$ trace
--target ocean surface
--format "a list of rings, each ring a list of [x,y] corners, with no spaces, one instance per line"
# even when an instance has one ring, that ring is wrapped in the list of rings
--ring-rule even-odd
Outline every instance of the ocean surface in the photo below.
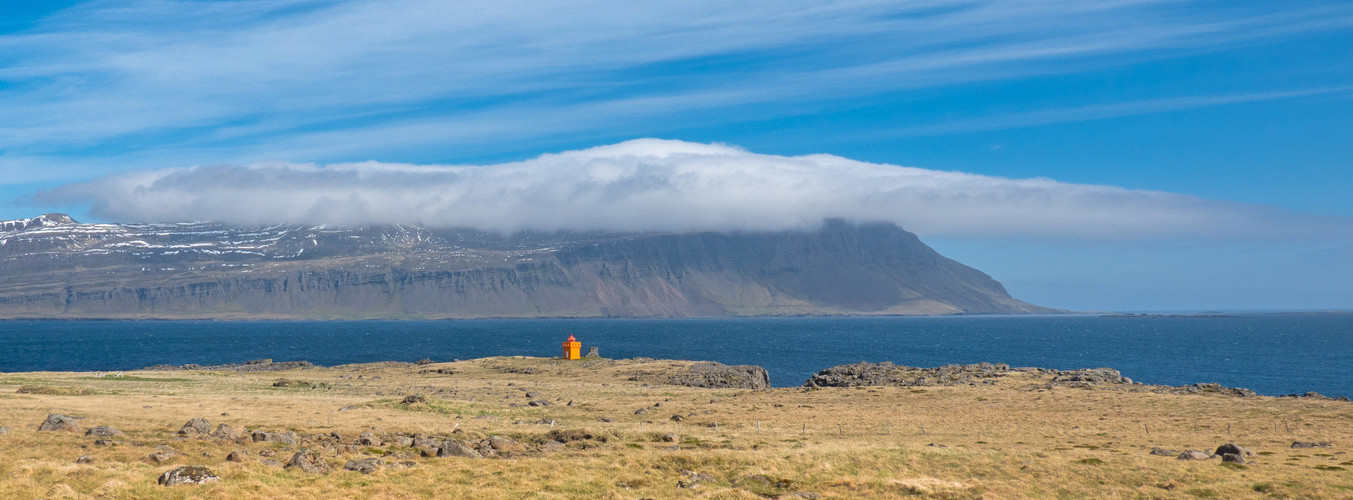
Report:
[[[1353,314],[1283,314],[1230,315],[1221,317],[994,316],[948,317],[867,317],[708,319],[484,320],[464,321],[220,322],[198,321],[0,321],[0,371],[105,371],[130,370],[157,364],[222,364],[269,357],[277,361],[306,360],[323,366],[376,361],[447,361],[500,355],[559,356],[562,342],[572,333],[587,347],[598,346],[607,358],[645,357],[719,361],[728,364],[755,364],[768,368],[773,386],[799,386],[814,372],[834,365],[864,361],[885,361],[924,367],[961,363],[989,362],[1063,369],[1109,367],[1143,383],[1179,385],[1210,381],[1272,395],[1317,391],[1328,396],[1353,396]]]

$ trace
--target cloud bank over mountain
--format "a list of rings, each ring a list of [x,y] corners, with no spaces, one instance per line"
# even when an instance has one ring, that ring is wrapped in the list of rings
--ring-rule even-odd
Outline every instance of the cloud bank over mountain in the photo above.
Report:
[[[1103,240],[1287,237],[1349,231],[1353,225],[1343,218],[1302,216],[1272,207],[1206,199],[1174,193],[1066,183],[1044,178],[1014,179],[856,161],[834,155],[778,156],[757,154],[734,146],[641,138],[617,144],[544,155],[525,161],[488,165],[418,165],[369,162],[320,165],[283,163],[205,166],[123,172],[42,192],[34,200],[48,204],[89,204],[93,215],[115,221],[207,220],[249,225],[284,223],[352,225],[411,223],[442,227],[471,227],[509,232],[521,230],[611,230],[630,231],[773,230],[817,227],[824,218],[840,217],[859,222],[892,222],[919,234],[967,237],[1019,237]]]

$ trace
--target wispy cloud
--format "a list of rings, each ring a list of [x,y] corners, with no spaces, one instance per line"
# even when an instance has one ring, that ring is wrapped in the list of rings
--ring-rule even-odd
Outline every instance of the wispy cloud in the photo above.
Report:
[[[824,218],[841,217],[856,221],[890,221],[924,235],[1109,240],[1175,239],[1179,240],[1306,236],[1353,230],[1353,220],[1299,216],[1270,207],[1210,200],[1172,193],[1064,183],[1046,179],[1013,179],[860,162],[828,154],[788,157],[755,154],[732,146],[646,139],[583,150],[544,155],[528,161],[480,166],[445,166],[374,163],[225,165],[126,172],[41,193],[37,201],[52,204],[90,203],[96,215],[110,219],[140,221],[211,220],[245,224],[297,223],[360,224],[406,223],[499,230],[772,230],[816,227]]]
[[[679,118],[726,117],[730,106],[760,116],[788,101],[812,108],[811,102],[968,82],[1067,72],[1274,37],[1353,26],[1353,5],[1290,6],[1280,10],[1235,5],[1214,9],[1195,9],[1184,3],[1164,0],[1048,1],[979,0],[965,3],[878,0],[761,2],[746,0],[663,3],[392,0],[193,2],[106,0],[73,7],[27,31],[0,36],[0,142],[7,150],[0,163],[17,172],[19,158],[70,155],[146,158],[158,151],[188,152],[169,156],[184,161],[205,150],[227,155],[219,160],[276,157],[307,159],[372,157],[427,144],[517,140],[569,131],[616,133]]]

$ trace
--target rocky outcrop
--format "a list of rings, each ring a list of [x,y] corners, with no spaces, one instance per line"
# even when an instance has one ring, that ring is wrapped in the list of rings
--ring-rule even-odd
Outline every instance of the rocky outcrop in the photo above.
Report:
[[[864,362],[846,365],[839,365],[820,371],[805,381],[804,386],[811,387],[895,386],[905,387],[922,386],[965,385],[992,380],[1013,371],[1008,365],[985,363],[962,365],[949,365],[933,368],[920,368],[896,365],[887,361],[879,363]],[[1057,372],[1048,369],[1047,373]]]
[[[176,371],[183,370],[206,371],[264,372],[312,368],[316,366],[307,361],[297,361],[275,362],[271,359],[262,359],[239,363],[235,363],[219,365],[199,365],[195,364],[175,365],[155,365],[141,369],[148,371]]]
[[[770,388],[768,371],[760,366],[752,365],[726,365],[714,362],[698,362],[691,365],[687,371],[671,374],[666,381],[670,384],[694,387],[713,388],[737,388],[759,390],[764,390]]]

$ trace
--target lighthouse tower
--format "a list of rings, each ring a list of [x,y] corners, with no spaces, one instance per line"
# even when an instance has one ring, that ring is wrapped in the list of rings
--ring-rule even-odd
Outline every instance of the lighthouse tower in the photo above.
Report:
[[[564,352],[564,359],[573,360],[581,359],[580,353],[581,343],[576,340],[571,334],[568,339],[562,344]]]

